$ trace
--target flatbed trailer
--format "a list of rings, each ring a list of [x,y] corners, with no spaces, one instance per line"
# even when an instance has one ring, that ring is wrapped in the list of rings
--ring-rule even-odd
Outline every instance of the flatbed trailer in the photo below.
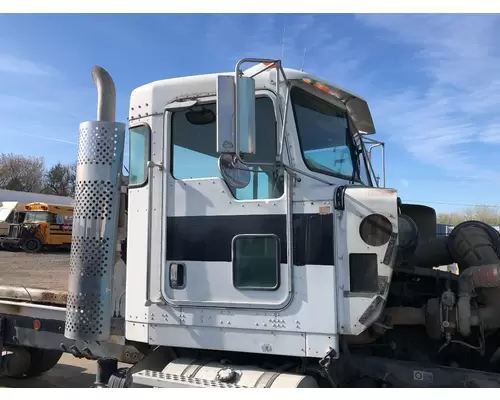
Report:
[[[114,334],[107,343],[92,343],[70,340],[64,336],[65,328],[67,291],[51,291],[29,288],[10,286],[0,286],[0,342],[3,359],[0,370],[0,375],[17,378],[30,378],[38,376],[54,367],[59,361],[63,353],[69,353],[75,357],[98,361],[98,366],[110,361],[112,365],[119,363],[133,364],[142,359],[143,353],[132,346],[127,346],[125,342],[123,327],[119,325],[114,326]],[[96,385],[109,381],[109,375],[102,381],[103,368],[98,368],[95,381]],[[9,362],[9,356],[15,356],[14,362]],[[26,371],[25,364],[30,363],[30,368]]]
[[[30,370],[24,377],[33,377],[49,370],[57,363],[63,353],[69,353],[76,357],[94,360],[101,358],[108,359],[109,351],[117,361],[130,364],[135,363],[143,357],[142,353],[135,348],[125,344],[123,318],[118,314],[114,320],[113,333],[105,347],[101,344],[80,342],[68,339],[64,335],[68,296],[69,252],[61,252],[38,254],[3,251],[0,255],[0,346],[6,352],[15,349],[16,357],[23,357],[22,350],[27,350],[34,364],[40,365],[37,369]],[[0,368],[0,375],[19,377],[20,368],[9,369],[9,361],[4,361]],[[10,367],[23,364],[16,360]],[[117,298],[117,306],[122,306],[119,298]]]
[[[20,252],[0,251],[0,317],[2,321],[2,327],[0,339],[5,344],[28,341],[24,336],[32,329],[46,333],[43,335],[63,333],[66,308],[69,261],[69,254],[62,253],[33,255]],[[38,335],[31,335],[30,342],[34,344],[38,344]],[[40,321],[44,321],[43,328]]]
[[[30,255],[20,252],[1,251],[0,256],[0,343],[2,347],[2,352],[6,359],[0,366],[0,370],[4,375],[19,378],[21,374],[20,369],[15,367],[18,360],[11,361],[8,357],[23,358],[30,361],[33,367],[23,374],[27,377],[33,377],[45,372],[53,367],[59,360],[64,351],[61,346],[68,345],[63,339],[67,297],[67,280],[69,261],[69,254],[56,254]],[[19,350],[19,346],[25,346],[24,350]],[[33,365],[39,364],[38,369]]]

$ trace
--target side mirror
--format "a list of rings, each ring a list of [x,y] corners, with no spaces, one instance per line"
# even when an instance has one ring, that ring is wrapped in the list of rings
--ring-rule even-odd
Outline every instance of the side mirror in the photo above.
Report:
[[[236,120],[236,134],[238,138],[238,143],[239,151],[246,154],[255,154],[256,125],[255,108],[255,81],[253,78],[238,76],[236,79],[236,110],[235,114]]]
[[[217,152],[221,154],[232,154],[236,153],[235,128],[234,130],[235,122],[234,116],[235,112],[235,91],[234,76],[229,76],[217,75],[216,94],[216,117],[217,139]]]
[[[255,82],[253,78],[238,76],[238,77],[218,75],[217,80],[216,96],[217,100],[217,152],[221,154],[234,154],[238,153],[249,154],[255,154],[255,138],[256,134],[255,125]]]

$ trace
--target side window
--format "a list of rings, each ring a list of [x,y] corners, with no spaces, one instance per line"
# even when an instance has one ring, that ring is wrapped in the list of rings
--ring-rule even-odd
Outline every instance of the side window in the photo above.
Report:
[[[149,150],[149,127],[145,125],[129,128],[129,186],[139,186],[145,183],[147,179],[147,165]]]
[[[219,175],[217,163],[218,157],[216,150],[216,110],[215,103],[195,107],[189,110],[174,112],[171,119],[172,165],[171,171],[174,178],[179,179],[193,179],[218,177]]]
[[[48,222],[52,224],[56,224],[60,223],[58,221],[59,216],[58,214],[54,214],[52,213],[49,215]]]
[[[236,288],[241,289],[275,290],[279,287],[280,279],[280,247],[279,238],[274,235],[238,235],[233,240],[233,283]]]
[[[197,106],[189,110],[172,113],[172,162],[171,169],[174,179],[195,179],[219,177],[218,162],[219,155],[216,150],[216,102]],[[271,99],[267,97],[258,97],[256,101],[256,154],[247,156],[246,161],[251,162],[271,162],[275,160],[277,151],[277,138],[274,105]],[[281,197],[284,190],[282,174],[277,170],[273,170],[268,167],[254,167],[250,184],[245,189],[232,189],[233,195],[240,200],[275,198]]]

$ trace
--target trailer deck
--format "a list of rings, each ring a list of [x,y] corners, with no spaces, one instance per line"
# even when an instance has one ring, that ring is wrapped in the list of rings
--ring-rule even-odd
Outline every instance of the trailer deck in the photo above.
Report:
[[[90,343],[80,340],[72,340],[64,337],[65,327],[67,293],[70,255],[68,251],[51,252],[36,254],[29,254],[22,252],[0,251],[0,333],[3,337],[5,345],[25,346],[44,349],[61,350],[72,354],[77,357],[95,358],[104,357],[116,358],[119,362],[134,363],[143,358],[143,353],[134,346],[125,343],[123,318],[114,318],[111,335],[107,342],[94,342]]]

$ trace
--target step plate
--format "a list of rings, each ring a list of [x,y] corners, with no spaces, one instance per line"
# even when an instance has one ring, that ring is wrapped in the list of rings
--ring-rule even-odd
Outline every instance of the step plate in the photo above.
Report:
[[[146,386],[161,388],[247,388],[243,386],[211,380],[192,378],[183,376],[148,370],[143,370],[132,375],[133,383]]]

